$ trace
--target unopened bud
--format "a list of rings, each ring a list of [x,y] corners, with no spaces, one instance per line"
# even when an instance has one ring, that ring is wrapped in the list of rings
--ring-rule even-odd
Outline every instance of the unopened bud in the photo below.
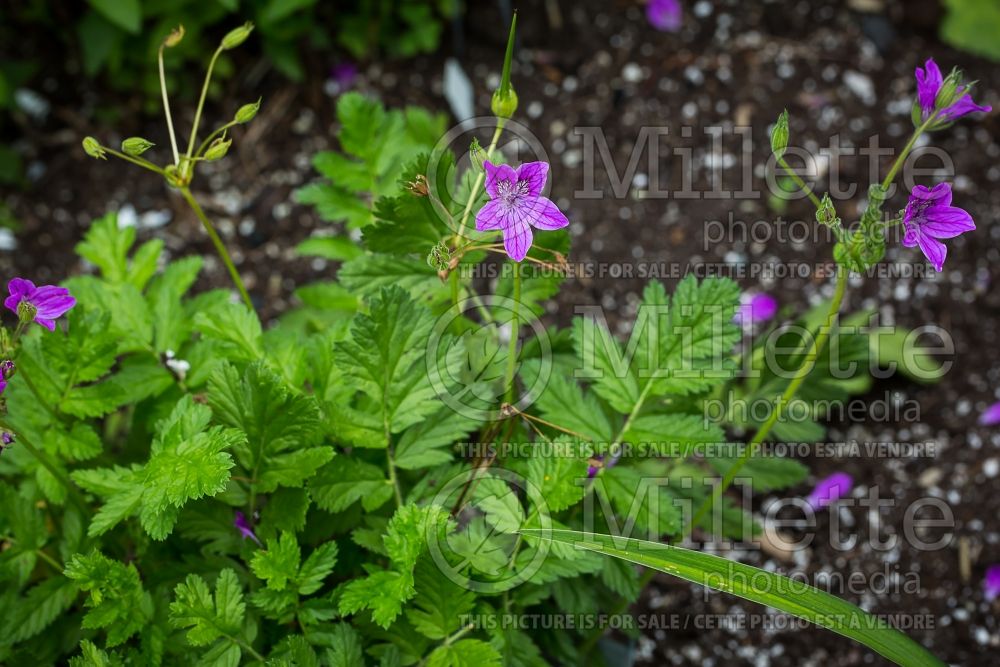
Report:
[[[422,174],[418,174],[413,181],[407,183],[406,187],[409,192],[415,196],[422,197],[428,196],[430,191],[430,186],[426,177]]]
[[[18,302],[17,311],[19,322],[23,324],[28,324],[33,322],[37,314],[37,307],[31,303],[25,300]]]
[[[497,118],[510,119],[516,111],[518,104],[518,96],[511,85],[505,95],[501,89],[496,90],[493,95],[491,101],[491,111]]]
[[[179,25],[170,32],[164,40],[163,45],[167,48],[171,48],[177,46],[182,40],[185,34],[185,30],[183,25]]]
[[[207,161],[211,161],[220,159],[226,155],[232,143],[231,139],[218,138],[211,143],[204,153],[203,158]]]
[[[243,25],[229,32],[223,39],[221,43],[221,47],[226,50],[235,48],[242,44],[249,36],[253,29],[253,23],[248,22]]]
[[[787,109],[784,109],[780,115],[771,133],[771,148],[776,158],[781,158],[786,150],[789,138],[788,117]]]
[[[816,212],[816,219],[819,223],[829,227],[839,226],[840,221],[836,214],[834,205],[828,193],[824,194],[819,207]]]
[[[965,92],[964,88],[961,84],[962,72],[955,67],[944,79],[935,99],[935,105],[936,109],[941,110],[950,106],[960,98]]]
[[[484,169],[484,164],[486,157],[485,152],[482,148],[477,138],[473,138],[469,151],[472,168],[476,171],[480,171]]]
[[[3,431],[0,435],[0,450],[7,447],[11,445],[15,442],[15,438],[13,433],[7,431]]]
[[[155,145],[151,142],[141,137],[131,137],[123,141],[121,147],[123,152],[132,156],[139,156]]]
[[[83,148],[87,155],[99,159],[106,159],[105,150],[95,138],[88,136],[82,140]]]
[[[436,243],[433,247],[427,257],[427,262],[430,267],[440,272],[445,271],[449,268],[449,264],[451,260],[451,254],[447,246],[442,243]]]
[[[234,122],[243,124],[251,121],[257,114],[259,110],[261,102],[259,98],[257,102],[243,105],[239,108],[234,117]]]
[[[0,362],[0,376],[5,380],[9,379],[16,374],[16,366],[13,360],[4,360]]]

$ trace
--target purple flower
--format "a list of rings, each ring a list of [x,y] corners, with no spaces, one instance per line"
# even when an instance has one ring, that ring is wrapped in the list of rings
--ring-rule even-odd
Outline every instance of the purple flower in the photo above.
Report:
[[[682,18],[682,9],[679,0],[649,0],[646,9],[646,15],[649,22],[654,28],[661,31],[676,32],[681,28]]]
[[[837,472],[819,481],[814,489],[807,499],[808,504],[815,510],[822,508],[834,502],[850,492],[853,486],[853,478],[848,474],[844,472]]]
[[[941,183],[930,189],[919,185],[914,187],[905,210],[903,220],[905,232],[902,242],[905,247],[918,246],[928,260],[940,272],[943,267],[947,252],[946,246],[936,239],[947,239],[977,228],[970,214],[964,210],[950,205],[952,197],[951,186],[947,183]]]
[[[758,322],[763,322],[772,319],[776,314],[778,310],[778,301],[771,295],[765,293],[753,294],[755,295],[744,294],[741,300],[741,304],[737,313],[737,319],[745,326]]]
[[[358,76],[359,70],[355,63],[348,61],[341,61],[332,67],[330,71],[330,80],[337,86],[337,92],[343,92],[352,88]]]
[[[619,461],[621,457],[621,451],[619,448],[616,452],[606,459],[605,454],[598,454],[589,460],[588,470],[587,474],[588,478],[593,478],[598,474],[600,470],[614,467]]]
[[[70,294],[68,289],[56,286],[45,286],[37,287],[29,280],[21,278],[14,278],[8,282],[9,295],[4,302],[5,306],[20,317],[19,308],[22,304],[27,304],[35,310],[33,321],[54,332],[55,326],[55,320],[75,306],[76,301]]]
[[[8,446],[14,443],[15,439],[13,433],[7,431],[3,431],[0,435],[0,443],[4,446]]]
[[[979,419],[979,425],[990,426],[1000,424],[1000,401],[989,406],[981,415]]]
[[[487,160],[483,165],[487,175],[485,187],[490,199],[480,210],[476,217],[476,229],[480,231],[500,230],[503,236],[505,249],[510,258],[518,262],[524,259],[532,243],[531,225],[541,230],[556,230],[569,225],[568,220],[552,201],[540,194],[546,182],[549,165],[544,162],[531,162],[520,165],[516,170],[507,165],[494,165]]]
[[[241,534],[244,539],[250,538],[251,539],[260,546],[261,542],[257,537],[248,523],[244,514],[242,511],[236,511],[233,525]]]
[[[946,83],[940,70],[933,59],[927,59],[924,68],[916,67],[915,76],[917,83],[917,91],[918,103],[921,109],[922,120],[926,120],[936,110],[938,94]],[[956,85],[951,99],[941,101],[948,104],[939,112],[938,117],[944,121],[953,121],[966,115],[977,111],[986,112],[992,111],[990,106],[981,106],[974,103],[969,93],[965,92],[967,86],[957,85],[957,81],[950,85]],[[954,73],[950,76],[958,77],[958,73]]]
[[[1000,595],[1000,564],[994,564],[987,568],[983,582],[984,596],[987,601],[992,601]]]

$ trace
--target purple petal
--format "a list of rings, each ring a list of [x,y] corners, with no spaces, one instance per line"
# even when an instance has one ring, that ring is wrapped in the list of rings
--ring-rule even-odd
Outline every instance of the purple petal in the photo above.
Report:
[[[501,229],[503,221],[503,205],[501,201],[491,199],[480,209],[476,216],[475,224],[477,231],[491,231]]]
[[[37,289],[29,300],[37,309],[39,318],[46,319],[56,319],[75,306],[76,300],[70,294],[68,289],[55,286],[42,286]]]
[[[992,601],[1000,595],[1000,564],[994,564],[987,568],[983,582],[984,592],[984,596],[987,601]]]
[[[35,322],[51,331],[55,331],[55,321],[51,319],[36,317],[34,321]]]
[[[515,171],[508,165],[503,164],[499,165],[494,165],[488,160],[484,162],[484,168],[486,173],[485,186],[488,195],[492,198],[497,197],[497,185],[499,181],[509,181],[512,186],[516,184],[517,178]]]
[[[987,112],[991,111],[991,107],[978,105],[974,102],[969,94],[965,94],[958,100],[941,112],[940,117],[946,120],[955,120],[971,113],[980,112]]]
[[[813,509],[819,509],[828,505],[846,495],[850,492],[853,486],[853,479],[848,473],[842,472],[836,472],[818,482],[815,488],[808,498],[807,501]]]
[[[916,227],[908,223],[904,223],[905,230],[902,243],[905,247],[915,247],[918,242],[919,233]]]
[[[7,380],[1,379],[0,380],[0,395],[4,392],[6,388],[8,383]]]
[[[918,101],[922,110],[925,114],[929,114],[933,112],[935,108],[935,99],[943,83],[943,78],[940,70],[933,59],[928,59],[925,64],[925,69],[920,68],[916,68],[915,75],[917,86]]]
[[[5,300],[3,305],[16,314],[18,305],[23,298],[28,298],[36,289],[34,283],[29,280],[21,278],[12,278],[8,284],[8,290],[10,295]]]
[[[516,176],[518,183],[523,182],[527,183],[527,195],[531,197],[539,197],[541,194],[546,182],[549,168],[549,164],[545,162],[538,161],[521,164],[516,170]]]
[[[771,319],[777,314],[778,308],[778,302],[772,295],[761,293],[753,295],[745,295],[739,308],[738,317],[743,324],[749,324],[755,322],[763,322]]]
[[[523,260],[527,253],[532,243],[532,232],[530,226],[522,221],[503,228],[504,246],[509,257],[515,261],[519,262]]]
[[[663,31],[675,32],[680,29],[682,21],[682,10],[678,0],[649,0],[646,9],[647,19],[652,26],[658,30]]]
[[[938,206],[929,206],[924,213],[924,220],[920,227],[920,232],[935,238],[952,238],[966,232],[975,230],[976,226],[970,214],[961,208],[950,206]]]
[[[979,424],[981,425],[990,426],[1000,424],[1000,402],[996,402],[988,407],[981,415],[979,419]]]
[[[560,229],[567,226],[569,222],[567,218],[552,201],[545,197],[538,197],[529,203],[525,202],[523,205],[525,212],[525,220],[538,229],[550,231]]]
[[[945,245],[931,237],[923,234],[918,234],[917,239],[917,244],[927,259],[935,268],[939,272],[943,271],[943,266],[947,253],[947,249]]]
[[[930,188],[920,185],[916,185],[910,193],[910,203],[916,200],[920,203],[925,203],[943,205],[950,205],[952,196],[951,185],[945,181]]]

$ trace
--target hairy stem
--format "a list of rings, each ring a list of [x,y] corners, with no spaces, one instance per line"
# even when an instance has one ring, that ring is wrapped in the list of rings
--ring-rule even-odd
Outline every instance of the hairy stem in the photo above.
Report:
[[[212,242],[219,256],[227,268],[231,277],[245,304],[251,311],[255,312],[254,306],[239,274],[214,226],[194,197],[188,187],[180,187],[181,194],[202,223]]]
[[[915,144],[917,140],[937,117],[939,112],[935,111],[931,116],[916,128],[901,152],[893,164],[882,183],[881,188],[886,191],[893,181],[899,170]]]
[[[504,381],[505,393],[505,402],[509,403],[513,400],[514,392],[514,379],[517,357],[517,348],[519,340],[519,331],[520,327],[519,312],[521,293],[521,284],[520,265],[515,262],[514,267],[512,317],[507,361]]]
[[[166,84],[164,62],[164,53],[165,45],[161,44],[158,53],[158,61],[160,85],[164,109],[171,146],[175,165],[180,165],[180,160],[175,133],[173,125]]]
[[[166,172],[161,168],[150,162],[144,159],[126,154],[106,146],[102,146],[103,150],[119,158],[134,164],[138,166],[158,174],[161,176],[165,176]]]
[[[778,157],[776,162],[783,168],[785,172],[806,195],[817,209],[821,207],[822,203],[813,191],[795,171],[794,172],[783,157]]]
[[[186,155],[189,160],[192,156],[197,137],[197,133],[204,104],[206,98],[214,67],[219,56],[223,49],[220,45],[214,53],[210,61],[209,65],[203,85],[200,97],[194,118]]]

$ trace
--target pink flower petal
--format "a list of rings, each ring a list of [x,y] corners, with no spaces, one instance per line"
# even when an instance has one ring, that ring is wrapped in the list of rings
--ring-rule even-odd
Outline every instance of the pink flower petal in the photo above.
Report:
[[[538,229],[550,231],[560,229],[566,227],[569,223],[567,218],[552,201],[545,197],[537,197],[530,205],[527,211],[526,218],[529,223]]]
[[[527,195],[531,197],[539,197],[546,183],[549,167],[548,163],[539,161],[521,164],[516,170],[516,177],[518,182],[526,182],[528,187]]]
[[[979,424],[989,426],[1000,424],[1000,402],[996,402],[989,406],[981,415],[979,419]]]
[[[940,273],[943,269],[943,265],[947,255],[947,249],[945,245],[931,237],[920,233],[917,238],[918,245],[927,259],[935,268]]]
[[[501,181],[509,181],[512,186],[516,184],[517,178],[515,171],[508,165],[503,164],[495,165],[488,160],[484,162],[484,169],[486,173],[485,184],[485,188],[488,195],[492,198],[497,197],[497,184]]]
[[[515,261],[519,262],[523,260],[531,246],[533,237],[531,229],[529,225],[522,222],[521,223],[512,225],[503,229],[504,246],[509,257]]]
[[[478,231],[491,231],[501,229],[503,220],[502,205],[498,200],[491,200],[485,203],[476,215],[475,226]]]
[[[849,493],[853,487],[853,479],[848,473],[842,472],[836,472],[818,482],[815,488],[806,501],[815,509],[819,509],[832,503]]]

